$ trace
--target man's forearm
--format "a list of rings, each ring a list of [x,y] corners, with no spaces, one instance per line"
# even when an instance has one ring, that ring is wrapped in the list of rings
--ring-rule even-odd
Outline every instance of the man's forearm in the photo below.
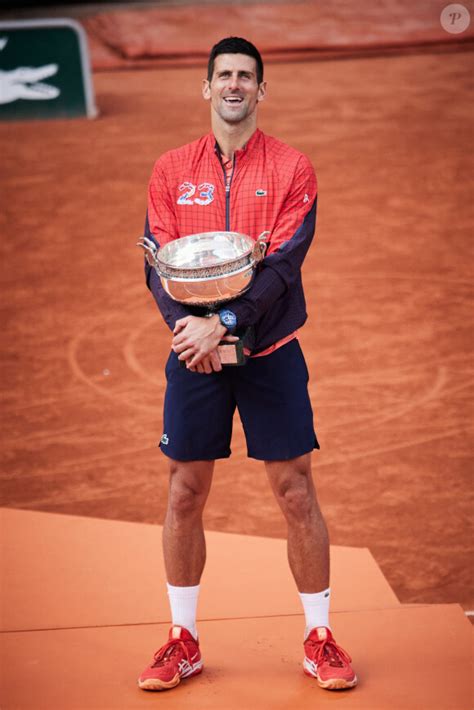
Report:
[[[176,321],[191,314],[189,310],[182,304],[174,300],[167,294],[163,288],[159,277],[155,270],[145,261],[145,271],[147,286],[151,292],[164,319],[171,331],[175,329]]]
[[[276,271],[269,267],[265,267],[259,272],[255,276],[254,280],[250,289],[240,297],[226,304],[227,307],[234,312],[237,318],[238,327],[248,327],[254,325],[286,291],[286,284]]]
[[[317,197],[310,210],[293,235],[275,251],[264,259],[260,268],[255,277],[250,289],[240,297],[229,303],[228,307],[235,313],[239,327],[246,327],[254,325],[272,306],[300,277],[301,268],[305,257],[314,236],[316,220]]]

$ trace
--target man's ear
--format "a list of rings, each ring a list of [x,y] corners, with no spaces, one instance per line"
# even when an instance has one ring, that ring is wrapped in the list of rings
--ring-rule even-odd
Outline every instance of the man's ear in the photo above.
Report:
[[[258,93],[257,100],[260,101],[264,100],[264,99],[266,95],[266,90],[267,84],[264,80],[263,82],[261,82],[258,89]]]
[[[205,80],[202,80],[202,95],[205,100],[210,100],[211,96],[210,83],[207,79],[203,79]]]

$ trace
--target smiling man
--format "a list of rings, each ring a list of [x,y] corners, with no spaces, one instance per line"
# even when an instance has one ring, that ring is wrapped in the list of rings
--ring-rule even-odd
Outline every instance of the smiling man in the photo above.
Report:
[[[288,524],[288,559],[305,612],[304,671],[326,689],[352,688],[358,682],[348,655],[335,641],[329,624],[329,546],[327,530],[317,500],[311,470],[311,451],[319,447],[313,425],[313,415],[308,393],[308,373],[297,335],[307,318],[300,268],[312,241],[316,222],[317,181],[308,157],[257,129],[257,110],[266,93],[262,59],[254,44],[233,36],[217,43],[210,52],[207,79],[203,81],[203,98],[210,103],[212,132],[192,143],[166,153],[156,162],[150,182],[145,236],[159,246],[194,233],[223,230],[244,233],[256,239],[264,232],[268,235],[267,253],[248,291],[228,303],[212,317],[173,301],[165,292],[155,271],[145,264],[147,283],[172,334],[171,352],[166,367],[167,386],[164,410],[164,431],[159,448],[169,458],[170,472],[168,507],[163,529],[163,545],[172,621],[168,640],[158,651],[137,682],[144,690],[165,690],[202,671],[203,664],[196,625],[196,613],[200,582],[206,554],[202,515],[211,485],[215,459],[229,457],[233,415],[237,407],[244,427],[249,457],[263,460],[272,490]],[[217,347],[222,340],[235,341],[239,335],[245,337],[246,361],[241,367],[223,367]]]

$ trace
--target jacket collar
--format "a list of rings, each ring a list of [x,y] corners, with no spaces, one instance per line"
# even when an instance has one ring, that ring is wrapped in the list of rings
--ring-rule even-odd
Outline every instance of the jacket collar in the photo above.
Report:
[[[261,136],[263,135],[261,130],[257,128],[247,142],[242,148],[235,151],[235,156],[239,164],[243,158],[248,155],[253,153],[259,144]],[[208,144],[211,150],[220,158],[221,154],[220,148],[213,133],[212,132],[208,134]]]

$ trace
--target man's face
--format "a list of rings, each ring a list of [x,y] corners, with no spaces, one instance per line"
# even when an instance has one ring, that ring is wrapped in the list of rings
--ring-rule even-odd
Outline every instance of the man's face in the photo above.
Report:
[[[254,113],[258,102],[264,98],[266,85],[265,81],[258,85],[256,72],[257,68],[255,59],[247,55],[239,54],[221,54],[216,57],[214,65],[214,72],[211,82],[204,80],[203,85],[203,95],[206,100],[210,100],[212,109],[223,121],[234,124],[244,121]]]

